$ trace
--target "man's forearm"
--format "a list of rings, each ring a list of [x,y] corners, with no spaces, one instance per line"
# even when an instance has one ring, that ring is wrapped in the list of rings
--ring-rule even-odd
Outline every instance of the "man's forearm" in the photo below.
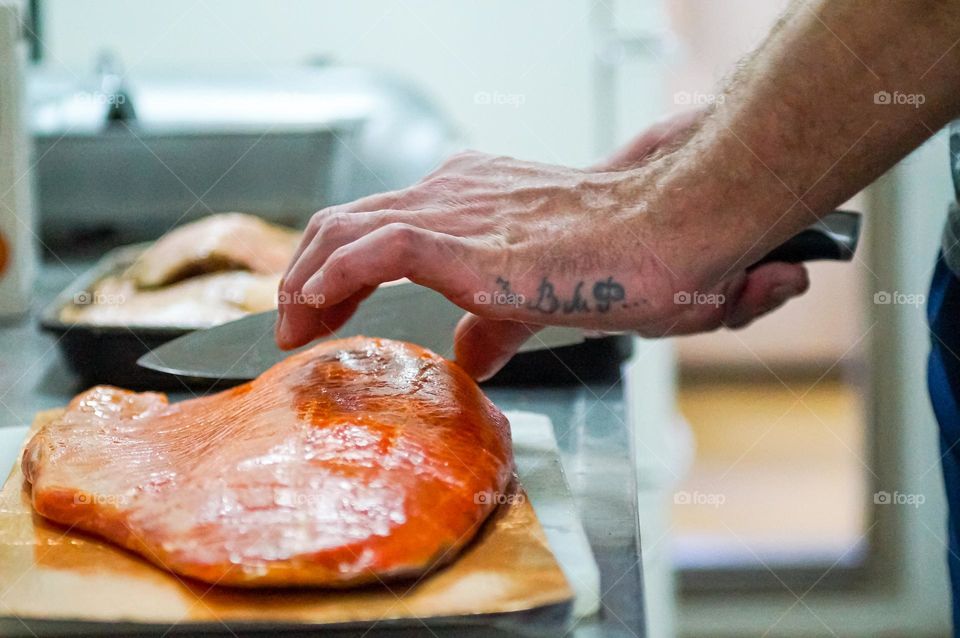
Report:
[[[711,271],[703,274],[708,279],[721,276],[733,263],[747,264],[859,191],[960,112],[960,2],[918,0],[817,0],[795,4],[760,48],[742,66],[730,82],[722,100],[687,144],[660,159],[663,189],[680,201],[672,210],[686,210],[681,219],[665,219],[677,237],[691,243]]]

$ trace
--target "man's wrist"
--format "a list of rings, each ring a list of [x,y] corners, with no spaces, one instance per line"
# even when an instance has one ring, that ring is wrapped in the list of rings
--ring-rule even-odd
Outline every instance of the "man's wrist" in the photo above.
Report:
[[[732,272],[748,267],[816,218],[813,212],[798,215],[795,209],[803,205],[751,151],[732,137],[702,138],[698,136],[687,145],[661,160],[655,168],[654,183],[648,207],[649,218],[646,222],[662,240],[662,251],[669,256],[671,269],[686,286],[709,289]]]

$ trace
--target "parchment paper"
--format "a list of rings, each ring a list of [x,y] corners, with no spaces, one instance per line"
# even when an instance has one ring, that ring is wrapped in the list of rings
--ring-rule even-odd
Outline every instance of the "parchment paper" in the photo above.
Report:
[[[419,627],[493,619],[501,623],[512,614],[542,616],[561,623],[568,614],[573,593],[549,547],[541,525],[522,489],[493,515],[475,540],[452,564],[417,581],[343,591],[317,590],[249,591],[215,587],[177,577],[108,542],[55,524],[33,513],[26,485],[18,462],[0,493],[0,615],[26,620],[69,620],[102,623],[142,623],[151,625],[200,624],[214,630],[241,625],[281,627],[289,625],[360,626],[380,625]],[[56,410],[38,414],[33,431],[60,413]]]

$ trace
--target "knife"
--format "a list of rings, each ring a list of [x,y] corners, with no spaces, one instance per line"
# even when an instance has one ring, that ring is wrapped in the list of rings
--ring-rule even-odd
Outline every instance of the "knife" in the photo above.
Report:
[[[252,315],[208,329],[198,330],[166,343],[141,357],[137,364],[150,369],[182,377],[236,381],[253,379],[283,359],[312,345],[292,351],[279,350],[273,338],[277,310]],[[454,329],[464,311],[433,290],[408,282],[380,286],[358,309],[352,318],[336,332],[322,339],[340,338],[358,335],[374,336],[413,342],[446,357],[452,357]],[[860,213],[835,210],[766,255],[752,267],[774,261],[796,263],[801,261],[824,260],[850,261],[858,244],[861,221]],[[550,326],[536,333],[520,348],[520,352],[554,348],[582,343],[585,339],[583,331],[575,328]]]

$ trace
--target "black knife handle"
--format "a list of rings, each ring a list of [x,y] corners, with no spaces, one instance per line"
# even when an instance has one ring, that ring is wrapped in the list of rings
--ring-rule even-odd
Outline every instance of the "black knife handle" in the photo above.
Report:
[[[767,263],[776,262],[797,263],[806,261],[823,260],[850,261],[855,253],[859,240],[862,218],[860,213],[839,210],[828,214],[812,225],[771,251],[751,267]]]

